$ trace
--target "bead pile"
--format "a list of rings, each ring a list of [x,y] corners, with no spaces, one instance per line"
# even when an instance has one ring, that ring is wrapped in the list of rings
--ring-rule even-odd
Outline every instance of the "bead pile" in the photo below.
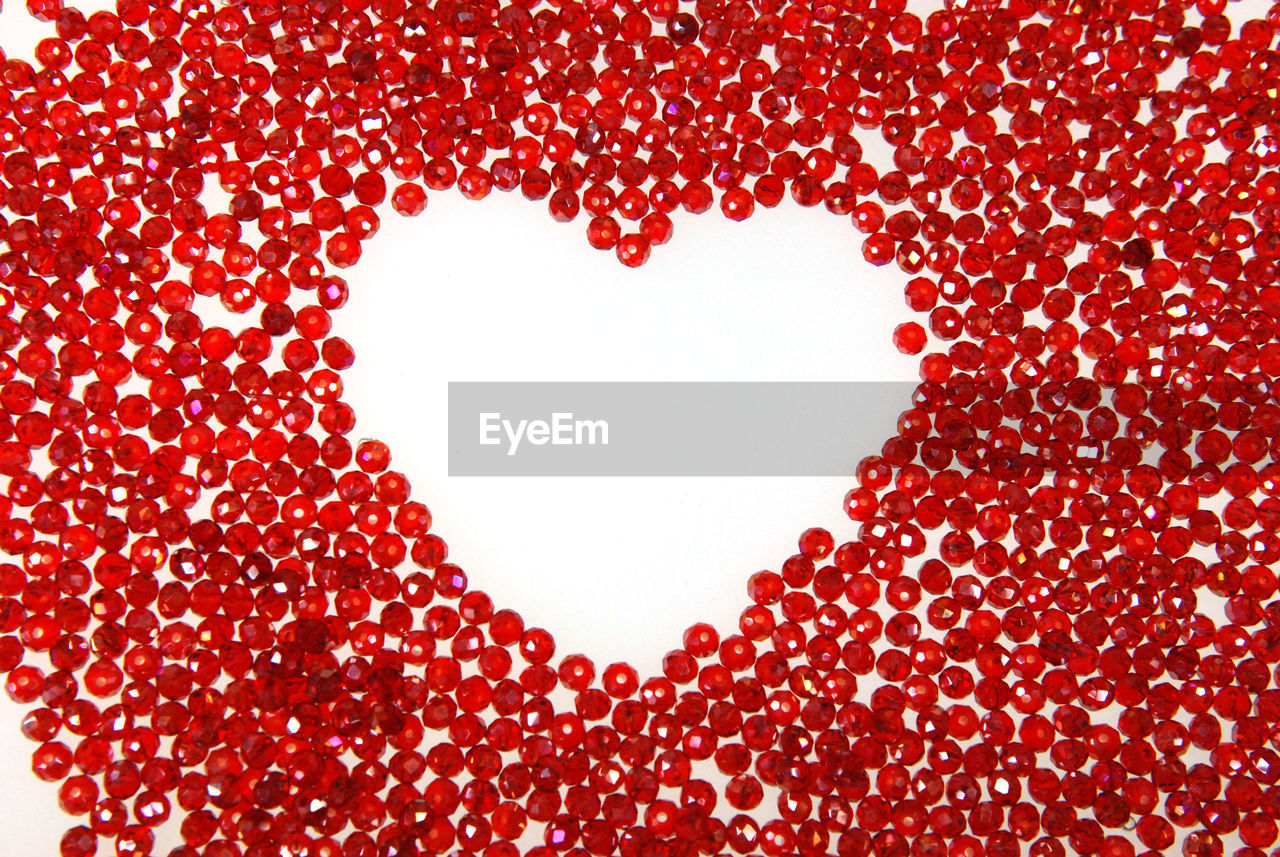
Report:
[[[911,14],[902,0],[435,0],[311,0],[307,3],[128,0],[89,17],[54,0],[29,0],[30,11],[55,27],[28,62],[0,63],[0,549],[0,666],[35,747],[32,768],[75,819],[60,844],[63,857],[152,855],[157,827],[179,825],[178,857],[461,855],[1012,857],[1275,854],[1280,807],[1280,611],[1274,567],[1280,559],[1280,124],[1279,10],[1264,20],[1230,21],[1223,0],[1013,0]],[[907,306],[928,319],[899,326],[894,343],[921,358],[921,383],[880,455],[862,461],[843,510],[860,527],[848,543],[812,528],[778,569],[751,575],[738,629],[692,626],[656,676],[556,652],[553,637],[471,587],[381,442],[355,441],[342,378],[355,353],[330,327],[349,290],[336,271],[356,264],[386,208],[411,216],[448,188],[478,200],[498,189],[542,201],[556,220],[585,222],[588,242],[634,267],[672,236],[672,216],[717,208],[734,220],[790,198],[852,220],[869,261],[907,273]],[[892,147],[892,170],[866,163],[862,145],[877,135]],[[200,318],[210,300],[246,319],[238,332]]]

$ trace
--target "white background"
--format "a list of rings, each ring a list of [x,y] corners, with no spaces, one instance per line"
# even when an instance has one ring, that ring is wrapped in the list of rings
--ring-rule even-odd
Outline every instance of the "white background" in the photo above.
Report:
[[[446,193],[416,219],[390,218],[361,263],[347,273],[354,298],[335,320],[335,332],[351,340],[359,358],[347,377],[347,398],[361,417],[358,430],[389,442],[395,468],[406,472],[473,584],[555,634],[561,653],[585,652],[602,665],[624,658],[646,673],[656,671],[684,628],[701,619],[732,629],[746,601],[744,583],[752,572],[781,565],[806,527],[823,525],[853,536],[841,505],[852,478],[610,478],[448,477],[445,384],[451,380],[911,380],[916,362],[896,352],[889,340],[893,325],[909,315],[901,298],[906,275],[867,264],[848,220],[789,203],[735,224],[716,214],[677,217],[675,237],[638,270],[587,246],[579,224],[557,224],[524,199],[510,194],[477,203]],[[822,402],[815,402],[810,417],[822,419]]]

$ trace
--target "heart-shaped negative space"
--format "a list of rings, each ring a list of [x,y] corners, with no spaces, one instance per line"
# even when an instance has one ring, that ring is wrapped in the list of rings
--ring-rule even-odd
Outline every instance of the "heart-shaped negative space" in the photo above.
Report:
[[[857,530],[838,509],[852,477],[519,478],[448,477],[446,414],[448,381],[912,381],[918,361],[899,353],[890,340],[905,276],[868,265],[846,220],[789,204],[737,224],[715,217],[682,220],[672,244],[637,271],[621,267],[611,255],[584,250],[560,224],[532,217],[528,202],[507,196],[475,205],[451,194],[437,196],[417,219],[388,219],[346,278],[357,298],[335,315],[335,332],[351,342],[358,359],[344,375],[345,397],[359,415],[355,434],[387,441],[395,468],[409,475],[417,498],[427,501],[456,562],[499,604],[518,605],[525,620],[552,630],[561,652],[588,652],[603,663],[624,660],[651,672],[686,627],[704,620],[724,629],[737,622],[746,576],[793,553],[797,533],[822,521],[846,540]],[[907,383],[897,410],[865,429],[852,461],[876,453],[895,429],[896,414],[910,406]],[[822,404],[815,402],[809,418],[821,419]]]

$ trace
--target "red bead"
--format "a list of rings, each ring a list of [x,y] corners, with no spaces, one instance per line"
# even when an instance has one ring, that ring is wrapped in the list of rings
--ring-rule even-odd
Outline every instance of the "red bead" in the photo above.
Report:
[[[629,267],[638,267],[648,260],[650,253],[650,240],[643,234],[628,234],[621,236],[617,243],[616,252],[618,259],[625,265]]]
[[[904,354],[919,354],[925,346],[927,339],[924,329],[920,325],[913,322],[909,322],[898,326],[894,331],[893,340],[895,347]]]

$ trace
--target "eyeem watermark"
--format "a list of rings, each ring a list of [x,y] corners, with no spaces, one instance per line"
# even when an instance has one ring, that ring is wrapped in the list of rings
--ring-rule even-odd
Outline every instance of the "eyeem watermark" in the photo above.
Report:
[[[506,441],[506,455],[515,456],[523,440],[534,446],[554,445],[561,446],[586,446],[607,445],[609,441],[609,426],[606,420],[576,419],[571,411],[553,413],[550,420],[522,419],[515,421],[504,419],[500,412],[486,412],[479,415],[479,443],[483,446],[502,445]]]
[[[862,457],[879,452],[886,438],[894,436],[898,415],[912,406],[913,383],[876,382],[452,382],[448,388],[449,475],[454,476],[781,476],[851,476]]]

